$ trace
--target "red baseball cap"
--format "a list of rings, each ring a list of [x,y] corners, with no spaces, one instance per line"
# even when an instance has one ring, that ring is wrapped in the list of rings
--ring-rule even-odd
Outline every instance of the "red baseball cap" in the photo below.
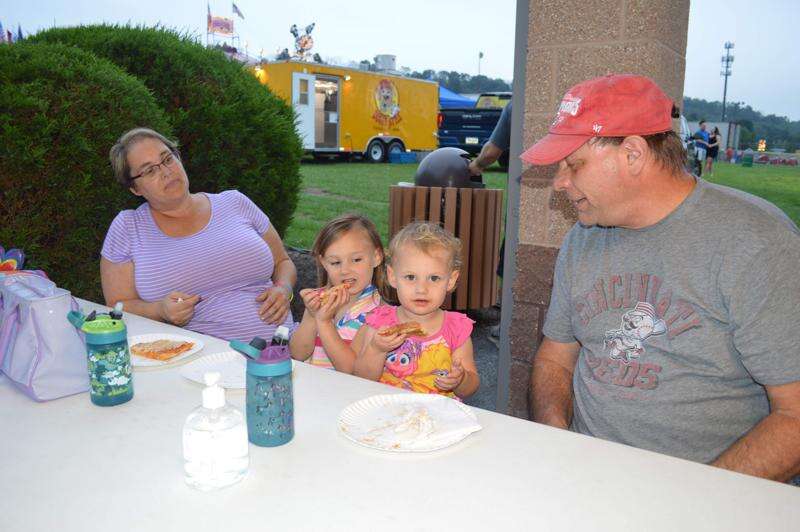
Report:
[[[649,135],[672,130],[672,115],[673,103],[659,87],[649,77],[627,74],[605,76],[585,81],[573,87],[564,95],[548,134],[522,153],[521,160],[536,165],[549,165],[564,159],[593,137],[621,137],[633,135]]]

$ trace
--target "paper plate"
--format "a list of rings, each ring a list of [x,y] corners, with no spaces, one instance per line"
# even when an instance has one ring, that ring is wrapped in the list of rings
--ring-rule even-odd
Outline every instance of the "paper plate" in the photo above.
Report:
[[[370,448],[394,452],[428,452],[451,446],[482,428],[475,414],[467,405],[443,396],[411,393],[401,394],[377,395],[352,403],[341,412],[338,420],[341,433],[351,441]]]
[[[131,352],[131,363],[133,367],[154,367],[172,365],[179,361],[183,360],[203,349],[204,343],[199,339],[183,335],[164,333],[152,333],[139,335],[128,338],[129,347],[142,342],[151,342],[164,339],[169,340],[195,343],[191,349],[168,360],[163,361],[137,356]]]
[[[225,388],[230,389],[244,389],[246,386],[246,363],[245,356],[235,351],[227,351],[218,353],[207,355],[197,359],[185,365],[181,370],[181,375],[188,379],[201,384],[205,384],[203,378],[205,373],[211,371],[219,372],[221,375],[220,385]]]

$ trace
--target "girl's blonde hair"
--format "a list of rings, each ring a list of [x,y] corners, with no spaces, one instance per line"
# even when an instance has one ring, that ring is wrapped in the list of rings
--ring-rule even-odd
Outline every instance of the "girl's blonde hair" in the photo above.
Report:
[[[428,255],[434,249],[444,249],[450,256],[449,265],[452,271],[459,271],[462,265],[461,252],[462,246],[460,240],[437,224],[429,222],[412,222],[401,229],[391,240],[387,253],[386,262],[390,265],[399,248],[405,244],[412,244]]]
[[[337,217],[327,223],[319,232],[312,247],[312,255],[316,258],[317,275],[320,286],[326,286],[329,282],[328,274],[322,265],[322,259],[328,247],[346,233],[354,229],[361,229],[367,234],[374,248],[380,252],[382,258],[385,259],[385,251],[379,234],[373,222],[364,216],[352,213],[348,213]],[[384,261],[373,269],[372,283],[384,299],[390,296],[389,287],[386,277]]]

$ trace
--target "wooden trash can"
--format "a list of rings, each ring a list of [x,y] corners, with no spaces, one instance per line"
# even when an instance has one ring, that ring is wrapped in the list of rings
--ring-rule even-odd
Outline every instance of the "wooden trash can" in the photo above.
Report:
[[[443,308],[459,310],[487,308],[497,301],[498,281],[496,272],[500,243],[500,236],[503,218],[503,191],[499,189],[451,188],[416,186],[390,186],[389,234],[391,238],[404,226],[413,221],[427,221],[439,223],[462,241],[462,266],[460,276],[454,292],[446,298]]]

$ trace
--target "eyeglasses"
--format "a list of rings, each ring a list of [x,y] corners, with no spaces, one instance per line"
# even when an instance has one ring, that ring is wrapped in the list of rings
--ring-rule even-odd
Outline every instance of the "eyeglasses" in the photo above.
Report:
[[[172,167],[178,160],[175,152],[171,151],[162,158],[161,162],[150,166],[146,168],[139,174],[131,177],[131,180],[135,180],[140,178],[149,179],[147,180],[154,178],[158,173],[163,172],[163,169],[167,167]]]

